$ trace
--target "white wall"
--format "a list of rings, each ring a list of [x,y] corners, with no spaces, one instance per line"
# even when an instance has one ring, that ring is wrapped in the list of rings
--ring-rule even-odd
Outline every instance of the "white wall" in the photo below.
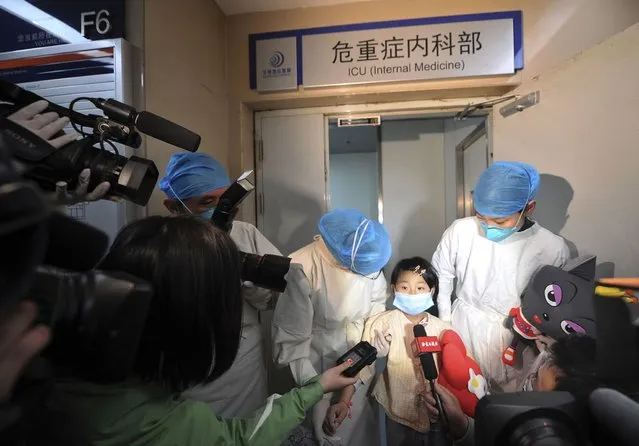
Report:
[[[397,261],[403,258],[417,255],[430,259],[438,243],[445,228],[444,129],[443,120],[399,120],[383,122],[381,131],[382,135],[381,149],[382,163],[383,210],[384,224],[390,235],[393,247],[393,255],[387,268],[392,268]]]
[[[537,218],[543,225],[559,233],[576,245],[580,253],[598,254],[601,274],[609,274],[613,271],[618,276],[639,276],[639,111],[639,50],[639,23],[624,32],[588,50],[533,80],[522,85],[518,92],[525,93],[539,89],[541,93],[540,104],[506,119],[495,113],[493,142],[495,159],[524,161],[535,165],[542,175]]]
[[[331,154],[329,158],[330,204],[330,209],[347,208],[358,209],[368,217],[376,220],[378,216],[378,200],[379,180],[378,157],[376,151],[367,153],[357,153]]]

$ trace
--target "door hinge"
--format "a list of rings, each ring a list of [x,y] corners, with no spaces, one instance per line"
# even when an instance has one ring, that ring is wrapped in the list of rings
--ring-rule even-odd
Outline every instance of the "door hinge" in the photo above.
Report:
[[[259,161],[263,161],[263,141],[261,140],[257,140],[256,143],[257,153],[257,157]]]

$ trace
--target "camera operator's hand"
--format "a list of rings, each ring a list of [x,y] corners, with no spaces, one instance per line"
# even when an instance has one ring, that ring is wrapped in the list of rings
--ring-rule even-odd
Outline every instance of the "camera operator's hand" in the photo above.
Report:
[[[110,183],[105,181],[97,185],[93,191],[88,192],[88,186],[89,184],[91,172],[89,168],[82,170],[78,178],[78,183],[74,192],[69,193],[67,189],[69,185],[63,181],[56,183],[56,200],[59,205],[72,205],[81,202],[88,202],[101,200],[110,189]]]
[[[342,364],[327,370],[320,376],[320,383],[326,394],[338,390],[340,390],[350,385],[354,385],[358,381],[358,377],[350,378],[343,376],[342,373],[346,371],[352,364],[350,360]]]
[[[456,440],[463,438],[467,434],[469,422],[467,415],[462,410],[458,400],[449,390],[436,383],[435,386],[436,391],[440,397],[443,409],[447,417],[451,436]],[[439,419],[439,414],[435,399],[431,392],[425,392],[424,397],[428,413],[431,419]]]
[[[69,118],[65,117],[60,117],[56,112],[47,112],[42,114],[47,108],[49,104],[46,100],[41,100],[24,107],[11,115],[7,118],[24,127],[48,142],[54,147],[59,148],[75,140],[78,136],[75,132],[56,137],[69,122]]]
[[[21,302],[14,308],[4,309],[0,323],[0,401],[9,398],[12,390],[22,371],[29,361],[46,346],[50,338],[49,329],[43,326],[31,327],[37,313],[36,305],[30,302]]]

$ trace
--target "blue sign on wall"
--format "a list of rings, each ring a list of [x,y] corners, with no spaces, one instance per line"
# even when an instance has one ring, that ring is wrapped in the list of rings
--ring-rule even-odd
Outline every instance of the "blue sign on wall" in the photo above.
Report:
[[[81,33],[86,39],[93,40],[110,39],[124,37],[125,21],[125,0],[28,0],[29,3]],[[0,53],[69,43],[58,38],[47,30],[36,26],[6,10],[0,9]],[[11,2],[7,6],[11,8]]]

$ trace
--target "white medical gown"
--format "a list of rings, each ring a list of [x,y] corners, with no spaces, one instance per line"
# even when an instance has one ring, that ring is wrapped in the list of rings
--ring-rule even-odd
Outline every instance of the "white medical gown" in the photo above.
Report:
[[[236,358],[230,369],[224,374],[213,382],[205,385],[198,386],[185,392],[185,396],[208,404],[214,413],[222,418],[243,417],[262,407],[268,397],[267,376],[261,329],[259,319],[259,311],[267,308],[275,293],[266,289],[254,287],[248,288],[244,287],[243,292],[243,305],[242,336]],[[230,235],[241,251],[261,255],[268,254],[281,255],[278,249],[269,242],[254,225],[235,220]]]
[[[503,325],[509,310],[521,304],[520,297],[534,273],[544,265],[562,266],[569,258],[569,250],[563,239],[535,223],[528,229],[515,233],[503,241],[496,243],[485,238],[476,217],[458,219],[446,230],[433,257],[433,264],[439,275],[439,289],[438,302],[439,316],[442,320],[451,321],[453,327],[461,336],[469,352],[477,361],[486,377],[500,387],[517,378],[519,372],[501,362],[502,353],[512,340],[512,332]],[[455,279],[457,283],[455,290],[457,298],[451,308],[451,299]]]
[[[383,274],[375,278],[365,277],[340,268],[330,254],[321,238],[317,237],[315,241],[291,255],[293,264],[289,272],[287,290],[279,297],[273,319],[274,360],[278,366],[289,366],[297,384],[302,384],[318,374],[336,365],[336,360],[348,350],[360,342],[366,319],[375,314],[385,311],[385,304],[388,297],[388,286]],[[347,418],[337,432],[343,444],[378,444],[375,415],[366,397],[368,386],[358,389],[353,399],[352,418]],[[317,436],[321,436],[319,426],[323,420],[329,400],[328,396],[314,408],[313,419]]]

